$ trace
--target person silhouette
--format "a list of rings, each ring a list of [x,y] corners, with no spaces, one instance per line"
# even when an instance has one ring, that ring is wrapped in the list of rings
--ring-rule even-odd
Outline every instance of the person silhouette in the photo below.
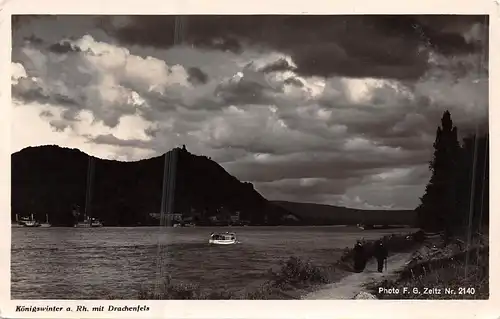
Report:
[[[383,272],[384,265],[384,261],[386,260],[388,256],[388,252],[385,246],[381,240],[379,240],[375,245],[374,251],[374,255],[377,261],[377,271],[381,273]]]
[[[365,267],[366,261],[364,247],[361,242],[362,241],[357,241],[357,242],[354,248],[354,271],[359,273],[363,271]]]

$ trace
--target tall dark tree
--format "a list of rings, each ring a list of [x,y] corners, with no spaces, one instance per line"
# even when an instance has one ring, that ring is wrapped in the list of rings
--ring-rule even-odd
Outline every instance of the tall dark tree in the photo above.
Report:
[[[458,170],[461,165],[460,146],[458,139],[457,129],[454,125],[449,111],[445,111],[441,120],[441,125],[437,130],[434,145],[434,156],[429,166],[432,173],[430,180],[421,199],[421,203],[417,209],[419,226],[425,230],[432,231],[444,231],[448,236],[452,231],[452,225],[456,224],[457,215],[458,199],[456,185],[460,178]]]
[[[489,225],[489,136],[486,134],[482,136],[471,135],[463,139],[462,159],[461,179],[457,186],[460,200],[459,213],[460,222],[459,226],[465,230],[470,228],[473,232],[480,231],[483,226]]]

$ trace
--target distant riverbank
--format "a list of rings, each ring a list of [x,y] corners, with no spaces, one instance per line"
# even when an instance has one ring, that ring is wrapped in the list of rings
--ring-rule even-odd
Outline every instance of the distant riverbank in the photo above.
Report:
[[[178,226],[173,225],[175,224],[163,225],[143,225],[140,224],[136,225],[106,225],[95,227],[88,227],[91,228],[122,228],[145,227],[149,227],[153,228],[157,227],[178,228],[192,228],[196,227],[201,228],[205,228],[209,227],[218,228],[223,227],[227,228],[258,227],[335,227],[333,228],[342,227],[359,227],[356,225],[320,225],[298,224],[269,225],[256,224],[242,225],[200,225]],[[382,230],[399,229],[412,228],[412,225],[372,225],[359,228],[362,230]],[[62,225],[50,225],[50,228],[74,228],[74,226]],[[23,225],[16,224],[15,221],[11,223],[11,228],[16,228],[23,227]],[[38,228],[36,227],[28,227],[31,228]]]

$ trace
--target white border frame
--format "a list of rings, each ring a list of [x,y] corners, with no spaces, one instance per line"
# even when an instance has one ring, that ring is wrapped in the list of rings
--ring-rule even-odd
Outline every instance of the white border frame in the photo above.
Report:
[[[0,146],[0,164],[2,168],[0,178],[0,273],[0,317],[13,318],[202,318],[380,318],[393,318],[500,318],[500,308],[498,286],[499,274],[490,266],[490,300],[486,301],[384,301],[380,300],[346,301],[153,301],[77,301],[67,300],[19,301],[10,299],[10,259],[11,239],[10,216],[10,115],[10,67],[11,39],[10,14],[204,14],[486,14],[490,14],[490,68],[490,102],[489,106],[491,163],[500,163],[496,137],[500,135],[500,126],[496,127],[495,119],[499,111],[499,92],[491,88],[500,88],[498,67],[499,55],[494,49],[500,48],[498,27],[500,20],[500,1],[470,0],[420,0],[406,1],[374,0],[328,1],[312,0],[294,3],[287,1],[269,1],[193,0],[164,1],[158,0],[87,0],[83,1],[45,0],[4,0],[0,5],[0,30],[2,39],[8,39],[6,46],[3,40],[0,49],[0,72],[3,76],[0,88],[0,125],[2,142]],[[147,312],[59,312],[15,312],[15,305],[62,306],[84,305],[88,308],[101,305],[147,305],[151,309]],[[498,233],[491,231],[490,265],[498,264],[500,252]],[[493,165],[490,170],[490,193],[499,194],[499,170]],[[491,212],[500,205],[500,196],[491,196]],[[491,230],[498,225],[498,214],[492,213],[490,219]]]

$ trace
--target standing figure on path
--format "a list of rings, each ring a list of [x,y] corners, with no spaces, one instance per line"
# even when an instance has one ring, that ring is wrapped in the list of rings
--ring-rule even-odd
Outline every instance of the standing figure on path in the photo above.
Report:
[[[388,252],[386,248],[381,240],[378,240],[376,244],[374,250],[374,255],[377,261],[377,269],[379,273],[383,272],[384,265],[384,261],[386,260],[388,256]]]
[[[364,248],[360,241],[357,241],[357,242],[354,248],[354,268],[355,272],[362,272],[364,269],[366,264]]]

